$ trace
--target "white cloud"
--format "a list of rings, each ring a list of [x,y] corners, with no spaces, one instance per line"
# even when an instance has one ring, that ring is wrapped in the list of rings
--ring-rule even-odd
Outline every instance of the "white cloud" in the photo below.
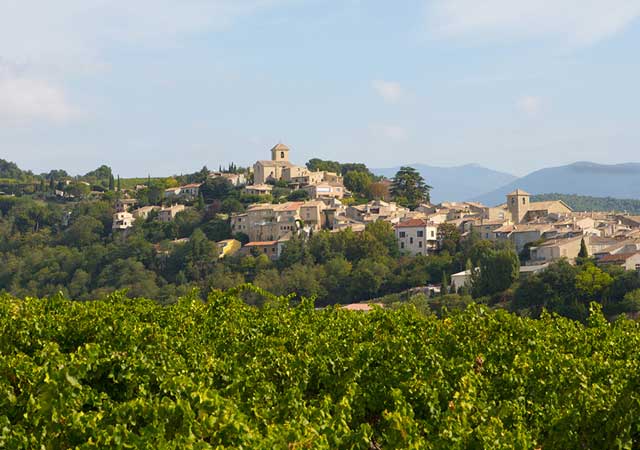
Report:
[[[0,0],[0,54],[4,60],[19,63],[29,67],[37,67],[64,72],[74,72],[78,70],[94,70],[104,66],[102,54],[109,46],[137,43],[147,45],[175,45],[176,39],[185,34],[208,30],[219,30],[228,27],[238,18],[275,4],[293,0],[137,0],[128,2],[108,0],[62,0],[55,2],[44,2],[37,0],[5,0]]]
[[[408,138],[408,134],[407,130],[403,127],[399,125],[391,124],[377,124],[370,127],[372,134],[377,138],[383,138],[388,140],[399,141],[404,141]]]
[[[63,122],[77,116],[78,112],[67,100],[64,92],[58,88],[45,81],[21,78],[3,77],[0,81],[0,119],[7,121],[42,120],[57,122]]]
[[[543,104],[542,100],[540,97],[529,95],[524,95],[517,100],[517,105],[518,109],[528,115],[533,116],[537,115],[540,111]]]
[[[454,0],[427,0],[428,21],[431,29],[441,36],[483,37],[488,38],[520,37],[531,38],[552,36],[561,38],[572,44],[585,45],[611,36],[623,30],[640,16],[640,0]]]
[[[152,46],[160,48],[174,46],[182,36],[207,30],[221,30],[227,28],[237,19],[272,5],[293,0],[138,0],[128,2],[108,0],[62,0],[55,2],[35,0],[0,0],[0,117],[4,120],[34,120],[65,121],[78,115],[77,109],[71,106],[63,90],[58,87],[60,79],[103,70],[109,66],[108,52],[127,46]]]
[[[389,103],[396,103],[400,101],[404,96],[404,91],[402,87],[399,83],[390,81],[378,80],[374,80],[371,84],[372,87],[381,98],[385,101]]]

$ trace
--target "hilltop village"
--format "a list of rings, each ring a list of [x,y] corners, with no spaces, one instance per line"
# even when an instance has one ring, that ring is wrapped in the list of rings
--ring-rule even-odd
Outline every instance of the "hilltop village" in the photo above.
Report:
[[[247,242],[231,239],[218,242],[222,256],[264,254],[274,261],[279,258],[287,242],[294,236],[308,237],[320,230],[335,232],[347,229],[361,233],[368,224],[380,221],[392,224],[400,252],[409,255],[428,255],[440,251],[444,237],[443,230],[455,229],[463,239],[473,233],[488,241],[510,243],[522,258],[521,273],[535,273],[547,267],[549,263],[564,258],[574,262],[584,245],[599,264],[613,264],[640,271],[640,217],[607,212],[577,212],[561,201],[531,202],[531,193],[518,189],[507,195],[503,204],[492,206],[471,202],[422,203],[411,209],[389,200],[391,180],[381,180],[381,197],[362,204],[349,203],[352,193],[345,188],[343,176],[339,173],[310,169],[290,162],[290,150],[285,144],[278,144],[270,150],[271,159],[257,161],[248,173],[210,172],[209,178],[221,178],[250,195],[268,197],[279,185],[307,194],[304,200],[278,203],[257,202],[248,206],[244,212],[229,214],[232,233],[246,236]],[[147,206],[135,209],[136,201],[125,197],[117,201],[113,224],[114,231],[124,231],[131,227],[136,219],[146,220],[151,211],[157,211],[157,220],[168,223],[187,207],[182,202],[198,199],[201,183],[165,189],[165,198],[172,203],[165,207]],[[469,279],[470,273],[454,274],[455,283]]]
[[[518,188],[507,194],[502,205],[486,205],[475,202],[431,202],[429,183],[412,167],[401,167],[391,179],[374,175],[363,163],[342,163],[314,158],[303,165],[294,164],[296,154],[281,142],[268,151],[269,158],[257,161],[250,167],[227,166],[163,178],[119,179],[106,165],[82,176],[71,177],[63,169],[37,175],[0,161],[0,255],[5,263],[0,268],[0,290],[14,295],[41,297],[59,294],[79,300],[97,299],[118,289],[165,304],[196,291],[204,299],[211,290],[224,290],[249,283],[273,294],[315,299],[319,306],[342,304],[357,309],[369,307],[358,302],[386,303],[405,302],[423,296],[430,309],[450,308],[478,302],[536,316],[545,308],[582,321],[588,314],[589,301],[599,301],[609,316],[640,313],[640,217],[621,211],[576,211],[561,200],[539,201],[530,193]],[[247,296],[246,302],[259,305],[265,300],[256,294]]]

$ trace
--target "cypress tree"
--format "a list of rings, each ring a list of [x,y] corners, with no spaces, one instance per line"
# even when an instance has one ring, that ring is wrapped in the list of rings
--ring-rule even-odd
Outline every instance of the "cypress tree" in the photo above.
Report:
[[[588,247],[587,249],[586,243],[584,237],[583,237],[581,241],[580,250],[578,256],[580,258],[588,258],[589,256]]]

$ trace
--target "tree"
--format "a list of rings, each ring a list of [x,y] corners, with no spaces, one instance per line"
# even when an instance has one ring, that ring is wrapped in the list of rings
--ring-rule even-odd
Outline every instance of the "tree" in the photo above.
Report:
[[[589,256],[588,248],[587,248],[584,237],[581,239],[580,250],[578,256],[578,258],[588,258]]]
[[[301,190],[295,190],[288,194],[287,199],[289,201],[304,201],[309,199],[310,197],[309,193],[305,190],[299,189]]]
[[[214,200],[223,200],[234,194],[234,188],[232,183],[224,177],[217,177],[219,178],[208,179],[201,185],[200,192],[206,202],[211,202]]]
[[[90,191],[90,186],[82,182],[77,181],[66,186],[65,191],[76,198],[82,198],[88,195]]]
[[[322,160],[317,158],[313,158],[306,163],[307,168],[312,171],[324,171],[336,173],[338,174],[341,173],[341,165],[339,162]]]
[[[388,183],[384,182],[374,182],[370,184],[368,189],[369,193],[368,193],[370,198],[378,200],[388,200],[390,197],[390,189]]]
[[[67,245],[81,248],[99,241],[104,229],[103,224],[96,218],[89,216],[81,216],[75,220],[71,226],[64,232],[64,241]]]
[[[497,251],[493,251],[488,254],[483,256],[479,262],[477,271],[472,271],[472,290],[475,297],[491,295],[507,290],[518,278],[519,274],[519,259],[516,253],[511,250],[501,250]]]
[[[602,295],[607,288],[613,283],[612,277],[608,274],[592,264],[588,264],[575,276],[575,288],[582,298],[587,301],[592,300],[602,300]]]
[[[223,200],[220,207],[220,211],[227,214],[244,212],[245,208],[244,205],[238,199],[234,198],[228,198]]]
[[[446,251],[450,254],[456,253],[460,245],[461,239],[461,234],[457,227],[453,224],[443,223],[438,226],[438,238],[440,242],[440,251]]]
[[[296,234],[294,234],[284,246],[277,264],[280,268],[285,268],[293,266],[294,264],[306,262],[309,257],[309,253],[307,249],[306,243],[302,237]]]
[[[368,193],[369,187],[372,182],[371,178],[368,173],[359,171],[349,171],[344,177],[344,184],[346,188],[354,193],[364,196]]]
[[[197,203],[196,207],[198,211],[203,211],[205,207],[204,197],[203,196],[201,192],[198,196]]]
[[[400,203],[413,209],[421,203],[429,202],[430,198],[429,192],[432,186],[427,185],[421,175],[413,167],[403,166],[396,174],[392,181],[391,192],[392,196]]]
[[[210,172],[206,165],[202,167],[202,169],[194,174],[194,178],[193,181],[197,183],[203,183],[208,179]]]

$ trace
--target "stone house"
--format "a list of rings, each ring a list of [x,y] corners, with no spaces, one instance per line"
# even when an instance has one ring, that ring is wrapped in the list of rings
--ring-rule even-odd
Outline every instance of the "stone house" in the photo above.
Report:
[[[436,250],[438,242],[438,228],[436,224],[427,221],[423,219],[410,219],[396,224],[394,228],[399,247],[401,251],[414,255],[426,255]]]

